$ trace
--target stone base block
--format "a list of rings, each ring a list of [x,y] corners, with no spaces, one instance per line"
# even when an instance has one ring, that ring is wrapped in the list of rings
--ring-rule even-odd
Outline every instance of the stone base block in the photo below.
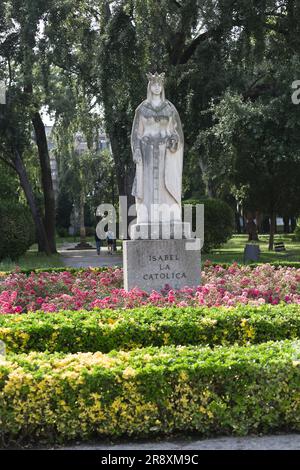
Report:
[[[191,239],[191,227],[189,222],[179,222],[153,223],[144,223],[136,224],[132,225],[130,235],[132,240],[139,240],[137,239],[147,240],[151,239],[152,240],[167,239],[165,240],[174,239]]]
[[[127,291],[137,287],[148,292],[155,290],[159,291],[167,285],[174,289],[179,289],[186,286],[193,287],[200,284],[201,270],[201,264],[200,239],[182,239],[180,240],[172,239],[170,240],[129,240],[123,242],[124,287]]]

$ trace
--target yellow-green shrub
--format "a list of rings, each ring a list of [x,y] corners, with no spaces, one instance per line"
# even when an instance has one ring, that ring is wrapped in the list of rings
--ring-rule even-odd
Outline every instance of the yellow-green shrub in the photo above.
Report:
[[[112,437],[124,435],[142,436],[159,433],[185,432],[198,431],[201,435],[232,434],[243,435],[254,432],[273,432],[279,430],[300,430],[300,341],[268,342],[267,343],[248,347],[218,347],[214,349],[194,347],[165,347],[113,352],[107,355],[100,353],[80,353],[72,355],[41,353],[31,353],[27,355],[13,355],[0,362],[0,434],[6,439],[28,438],[54,440],[64,440],[76,438],[88,438],[99,435]]]
[[[108,352],[114,349],[121,349],[128,350],[139,347],[151,346],[199,344],[206,345],[221,345],[259,343],[271,340],[279,340],[293,338],[300,338],[300,305],[293,304],[289,305],[283,304],[278,306],[266,305],[260,307],[242,306],[229,308],[225,307],[187,307],[183,308],[173,307],[160,308],[156,307],[145,307],[128,310],[74,311],[62,311],[55,313],[49,313],[37,312],[29,314],[0,316],[0,339],[6,343],[7,350],[11,352],[45,351],[56,352],[93,352],[97,351]]]

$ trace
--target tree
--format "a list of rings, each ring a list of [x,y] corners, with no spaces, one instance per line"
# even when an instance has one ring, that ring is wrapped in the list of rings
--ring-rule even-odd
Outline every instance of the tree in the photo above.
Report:
[[[167,76],[167,97],[175,103],[184,124],[185,144],[184,190],[189,197],[203,191],[203,181],[208,194],[231,198],[232,183],[228,164],[220,159],[225,143],[213,138],[214,115],[210,110],[212,100],[216,104],[222,100],[226,91],[254,101],[262,97],[269,97],[276,92],[276,80],[269,64],[275,69],[286,59],[300,52],[300,3],[293,0],[161,0],[102,0],[79,0],[74,3],[70,0],[24,1],[10,0],[14,17],[20,26],[14,28],[6,26],[8,33],[5,43],[7,66],[21,56],[22,74],[26,79],[28,99],[32,113],[45,104],[59,116],[64,105],[68,107],[67,95],[77,103],[76,87],[81,90],[90,105],[94,106],[96,101],[104,117],[104,124],[110,138],[119,194],[128,196],[130,204],[134,168],[130,148],[130,134],[135,107],[145,98],[146,83],[145,73],[151,70],[165,71]],[[65,99],[61,104],[62,88],[67,88]],[[44,139],[40,136],[40,154],[42,154]],[[32,71],[33,58],[36,62]]]
[[[17,173],[23,190],[30,208],[35,225],[38,239],[43,249],[47,255],[51,253],[45,229],[40,212],[32,187],[30,180],[24,161],[24,156],[26,149],[30,146],[29,115],[25,113],[23,103],[24,99],[24,95],[10,89],[10,93],[7,96],[7,103],[3,108],[2,116],[3,118],[0,128],[0,160],[11,170]]]
[[[47,30],[57,66],[66,72],[76,74],[78,80],[95,97],[103,108],[106,129],[110,139],[120,194],[127,196],[132,203],[131,191],[134,173],[134,167],[130,150],[130,134],[135,107],[145,98],[146,82],[146,72],[157,69],[166,71],[168,96],[177,106],[185,124],[186,147],[188,154],[200,129],[208,125],[210,121],[199,119],[200,110],[208,108],[211,96],[224,90],[225,62],[223,58],[227,40],[230,36],[232,24],[229,20],[235,2],[218,2],[221,10],[220,18],[214,13],[213,2],[200,2],[148,1],[127,1],[81,2],[76,8],[81,14],[75,16],[74,8],[70,8],[58,25]],[[72,30],[68,29],[68,25],[71,21],[77,27]],[[198,174],[201,179],[199,166]]]
[[[56,145],[55,154],[59,165],[60,191],[68,194],[75,207],[79,209],[80,221],[81,242],[85,244],[85,212],[87,207],[94,216],[97,206],[102,202],[114,202],[116,186],[113,162],[109,150],[102,151],[100,147],[99,135],[102,130],[102,118],[94,108],[93,99],[81,85],[72,83],[74,99],[63,108],[57,116],[54,134]],[[63,98],[64,90],[60,90]]]
[[[41,249],[47,252],[56,253],[55,236],[55,201],[47,142],[44,125],[41,117],[40,110],[42,106],[38,73],[42,68],[43,63],[42,50],[43,39],[39,39],[42,19],[51,3],[38,0],[28,0],[21,2],[17,0],[10,0],[3,11],[2,32],[4,39],[0,47],[0,55],[6,67],[7,82],[14,85],[24,96],[23,103],[29,115],[34,130],[40,164],[41,178],[41,184],[43,189],[45,218],[44,219],[44,229],[46,233],[47,241],[41,238]],[[19,167],[19,174],[24,173],[24,169],[20,165],[20,158],[15,162]]]
[[[271,217],[269,249],[273,249],[274,237],[276,222],[276,215],[283,214],[295,215],[299,214],[300,200],[299,186],[300,176],[300,139],[298,130],[299,126],[299,110],[291,103],[289,74],[293,68],[298,69],[300,63],[292,61],[293,63],[283,64],[281,69],[275,73],[277,93],[273,96],[267,95],[259,97],[255,101],[245,100],[242,96],[226,94],[223,100],[214,109],[217,122],[212,132],[223,147],[224,166],[228,165],[228,171],[231,177],[232,183],[239,187],[248,187],[245,204],[252,210],[261,210]]]

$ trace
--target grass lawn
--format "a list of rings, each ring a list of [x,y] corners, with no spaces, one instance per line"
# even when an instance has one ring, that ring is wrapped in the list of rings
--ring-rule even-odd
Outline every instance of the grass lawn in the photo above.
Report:
[[[5,260],[0,263],[0,271],[9,271],[13,270],[18,266],[22,269],[29,269],[53,267],[61,267],[64,265],[59,254],[48,257],[38,252],[35,244],[31,249],[16,262]],[[260,242],[261,256],[260,261],[265,263],[276,261],[300,261],[300,242],[296,242],[293,235],[285,235],[277,234],[274,241],[284,241],[286,252],[281,253],[271,252],[268,251],[268,235],[259,235]],[[244,249],[247,239],[247,235],[234,235],[224,246],[211,252],[211,253],[202,255],[202,261],[209,260],[222,263],[230,263],[234,262],[243,263],[243,255]],[[66,242],[74,242],[74,238],[61,238],[56,241],[58,249]],[[93,237],[88,237],[87,240],[94,245]],[[121,246],[121,241],[118,241],[118,246]]]
[[[59,267],[63,266],[60,255],[59,254],[48,256],[41,254],[36,251],[29,251],[21,257],[20,257],[18,261],[4,260],[0,263],[0,271],[10,271],[14,270],[17,266],[23,269],[35,269],[40,268]]]
[[[278,261],[300,261],[300,243],[295,240],[293,235],[289,235],[277,234],[275,237],[275,242],[282,241],[284,242],[286,248],[285,252],[278,253],[274,251],[270,252],[268,250],[268,235],[259,235],[259,244],[261,252],[260,262],[264,263]],[[220,262],[229,263],[234,262],[243,263],[243,256],[244,248],[248,238],[247,235],[235,235],[222,247],[215,250],[208,254],[203,254],[202,259],[205,260],[210,260],[214,262]]]

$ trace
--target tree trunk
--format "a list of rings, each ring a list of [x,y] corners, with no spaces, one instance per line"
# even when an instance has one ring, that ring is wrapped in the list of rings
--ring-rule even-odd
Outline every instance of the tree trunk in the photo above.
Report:
[[[214,190],[212,182],[213,181],[209,178],[208,178],[205,184],[206,184],[206,189],[207,195],[209,198],[213,198],[215,197]]]
[[[206,194],[209,198],[213,198],[214,197],[214,193],[212,181],[208,174],[207,173],[207,165],[200,157],[199,160],[199,164],[203,177],[203,182],[204,180]]]
[[[85,201],[84,192],[85,191],[81,190],[80,199],[80,244],[85,244],[86,242],[86,237],[85,220],[85,216],[84,211]]]
[[[276,213],[274,212],[272,212],[271,215],[270,231],[269,240],[269,248],[268,246],[269,251],[273,251],[274,247],[274,237],[276,229]]]
[[[114,207],[115,205],[115,181],[114,177],[115,179],[114,171],[112,170],[110,178],[111,182],[110,185],[111,183],[111,202]]]
[[[297,225],[297,221],[296,217],[292,216],[291,219],[291,232],[292,234],[295,230]]]
[[[242,232],[240,220],[240,215],[239,211],[235,211],[235,220],[236,230],[238,234],[241,234]]]
[[[135,170],[135,166],[132,159],[128,164],[124,164],[124,161],[120,160],[120,156],[122,152],[122,150],[119,145],[113,134],[109,134],[110,139],[112,154],[114,159],[117,183],[119,196],[127,196],[127,227],[135,217],[131,216],[128,216],[129,207],[135,204],[135,199],[132,195],[132,189],[134,178]],[[127,237],[129,238],[128,230],[127,232]]]
[[[15,150],[14,153],[13,163],[16,171],[17,172],[29,206],[32,214],[36,229],[38,239],[38,243],[42,251],[44,251],[48,255],[52,254],[51,253],[44,225],[37,205],[34,196],[28,177],[27,173],[22,160],[18,151]]]
[[[44,197],[45,215],[45,229],[51,253],[56,253],[56,243],[55,234],[56,222],[55,199],[51,170],[49,153],[48,150],[47,139],[44,125],[39,112],[35,112],[32,117],[32,121],[35,132],[41,170],[41,178]]]
[[[283,216],[284,228],[284,233],[288,234],[289,232],[290,234],[290,218],[286,216],[284,218]]]
[[[256,211],[255,214],[256,223],[258,231],[258,233],[261,233],[262,231],[262,213],[260,211]]]

